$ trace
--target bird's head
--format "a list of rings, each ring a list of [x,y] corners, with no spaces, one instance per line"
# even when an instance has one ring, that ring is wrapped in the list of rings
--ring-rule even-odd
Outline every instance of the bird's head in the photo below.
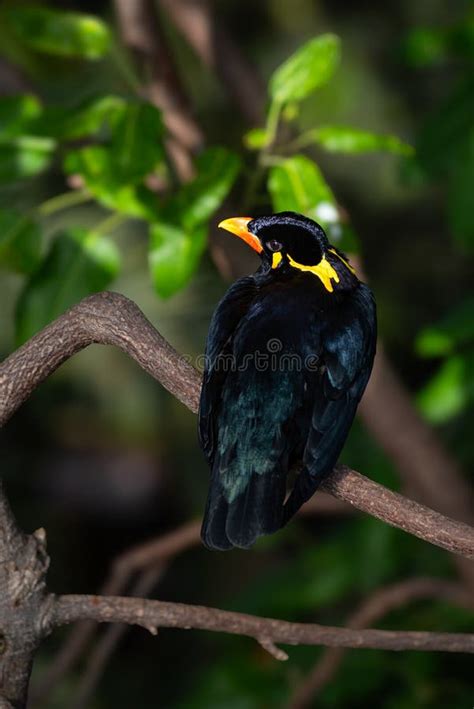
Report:
[[[311,274],[318,278],[329,293],[342,288],[353,287],[357,282],[354,270],[345,256],[330,244],[322,227],[314,221],[302,215],[292,212],[281,212],[273,215],[255,218],[243,217],[230,218],[220,222],[219,227],[237,235],[253,248],[261,257],[265,270],[297,274],[303,272]]]

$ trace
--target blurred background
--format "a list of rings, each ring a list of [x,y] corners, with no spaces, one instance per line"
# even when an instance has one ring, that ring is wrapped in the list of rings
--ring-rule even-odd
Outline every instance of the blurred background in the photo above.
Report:
[[[177,350],[192,357],[202,354],[211,313],[232,280],[258,266],[250,250],[215,228],[221,217],[293,209],[322,221],[334,243],[356,256],[377,297],[381,339],[413,407],[434,430],[439,447],[430,454],[449,462],[451,474],[434,478],[430,501],[371,423],[375,407],[390,410],[393,402],[374,392],[362,419],[355,422],[341,460],[382,484],[433,505],[439,498],[463,499],[474,457],[474,294],[472,289],[474,242],[474,16],[471,2],[393,2],[291,1],[123,0],[31,3],[4,1],[0,9],[0,354],[2,358],[85,295],[108,288],[132,298]],[[2,480],[20,525],[27,531],[45,526],[51,558],[50,589],[59,593],[95,593],[110,577],[113,560],[130,548],[172,532],[202,515],[209,473],[197,443],[195,417],[116,348],[92,346],[69,361],[38,389],[0,434]],[[472,705],[472,663],[467,656],[351,650],[339,658],[312,647],[291,647],[287,663],[278,662],[248,639],[209,633],[162,630],[156,639],[141,630],[97,632],[84,641],[65,627],[40,648],[33,674],[31,707],[180,707],[247,709],[270,707],[468,707]],[[369,614],[364,622],[391,629],[474,631],[472,613],[442,590],[444,583],[467,586],[467,576],[447,553],[324,498],[316,509],[248,552],[210,553],[199,545],[194,524],[172,540],[171,554],[133,572],[119,590],[293,620],[343,625],[382,588],[401,588],[380,618]],[[67,642],[74,660],[57,670]],[[454,504],[443,512],[465,518],[465,508]],[[438,581],[426,591],[415,585],[427,577]]]

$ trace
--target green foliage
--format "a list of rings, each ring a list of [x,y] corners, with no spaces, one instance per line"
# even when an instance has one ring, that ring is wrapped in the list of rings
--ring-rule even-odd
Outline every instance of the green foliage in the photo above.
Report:
[[[273,73],[269,85],[269,92],[272,100],[279,104],[298,101],[306,98],[315,90],[327,83],[333,75],[340,61],[340,39],[333,34],[325,34],[311,40],[302,46]]]
[[[164,223],[157,222],[150,225],[149,265],[153,283],[157,293],[164,297],[168,297],[185,286],[196,269],[206,244],[206,231],[202,226],[188,234],[182,227]]]
[[[196,160],[196,176],[190,183],[186,184],[167,205],[167,211],[176,214],[185,228],[190,229],[207,221],[223,201],[234,183],[240,168],[240,161],[238,157],[225,148],[218,147],[205,150]]]
[[[419,394],[418,401],[423,414],[433,423],[443,423],[458,415],[474,402],[474,299],[470,298],[463,302],[436,325],[427,328],[421,332],[416,341],[416,350],[422,357],[447,357]]]
[[[465,20],[449,27],[436,28],[420,27],[409,32],[402,43],[402,52],[407,62],[417,67],[423,67],[441,63],[451,58],[463,58],[472,59],[474,55],[474,20],[469,13]]]
[[[37,118],[31,124],[31,128],[35,134],[52,137],[62,141],[68,141],[95,135],[105,125],[110,129],[126,109],[127,103],[122,97],[111,95],[105,95],[92,98],[79,105],[70,107],[64,106],[48,106],[41,108],[33,118]]]
[[[245,134],[243,139],[245,147],[250,150],[259,150],[266,146],[268,141],[268,135],[267,131],[263,128],[253,128]]]
[[[474,85],[471,63],[459,64],[459,76],[448,96],[442,100],[424,122],[417,138],[417,159],[427,181],[446,185],[446,216],[450,231],[458,246],[468,253],[474,251],[474,212],[472,208],[472,185],[474,178]],[[419,393],[418,400],[422,412],[433,423],[444,423],[459,415],[474,402],[474,359],[473,336],[474,308],[472,299],[468,299],[438,324],[425,329],[417,338],[416,350],[422,357],[445,357],[438,369]],[[413,31],[406,40],[404,46],[408,60],[417,65],[445,63],[454,57],[472,59],[474,52],[474,25],[469,12],[464,20],[451,27],[439,29],[423,28]]]
[[[311,160],[303,155],[295,155],[270,168],[268,183],[268,188],[272,198],[273,207],[275,211],[293,210],[318,221],[324,217],[324,210],[335,215],[333,219],[337,219],[337,211],[335,207],[335,198],[316,164]],[[326,217],[325,222],[330,222]]]
[[[340,39],[332,34],[325,34],[308,41],[274,71],[269,83],[269,105],[265,127],[255,127],[244,135],[244,145],[250,150],[258,152],[257,164],[261,170],[268,169],[267,186],[274,211],[290,210],[300,212],[319,222],[327,232],[330,240],[343,249],[352,252],[357,252],[359,248],[356,235],[346,220],[342,218],[336,199],[316,162],[297,151],[316,144],[331,152],[356,154],[379,151],[405,156],[412,155],[414,151],[412,147],[394,135],[382,135],[349,126],[323,125],[299,134],[289,144],[279,140],[279,119],[291,124],[297,121],[301,102],[332,79],[340,60]]]
[[[162,141],[164,133],[160,112],[151,103],[137,102],[128,102],[123,111],[119,112],[118,119],[113,126],[110,143],[108,147],[108,161],[118,183],[135,183],[140,181],[157,167],[163,158],[164,154]]]
[[[413,155],[414,149],[395,135],[381,135],[351,127],[335,125],[325,125],[304,134],[305,142],[313,142],[320,145],[328,151],[355,154],[371,152],[385,152],[402,155]]]
[[[416,30],[409,35],[406,42],[408,60],[418,65],[449,62],[453,58],[468,60],[459,63],[456,78],[450,93],[440,101],[437,107],[428,117],[422,126],[417,139],[417,153],[419,164],[424,171],[426,180],[445,184],[447,188],[447,204],[446,213],[449,227],[458,244],[466,251],[474,251],[474,212],[472,208],[471,186],[474,175],[474,80],[472,72],[472,59],[474,55],[474,23],[472,13],[468,11],[464,20],[451,27],[440,29],[422,28]]]
[[[41,250],[41,232],[39,226],[30,218],[21,214],[15,209],[0,209],[0,266],[25,274],[31,273],[39,262]]]
[[[319,222],[327,232],[330,240],[345,249],[350,250],[356,250],[356,243],[349,229],[341,223],[340,214],[333,194],[317,165],[304,155],[296,155],[282,161],[270,168],[268,180],[268,187],[274,211],[283,211],[287,210],[299,212]]]
[[[436,424],[445,422],[462,412],[468,404],[474,403],[474,350],[466,353],[452,356],[443,363],[436,374],[423,389],[420,393],[418,399],[421,410],[427,419]]]
[[[33,273],[26,283],[19,300],[17,311],[17,340],[21,343],[30,337],[39,329],[84,297],[107,287],[118,273],[120,266],[120,258],[117,248],[111,240],[95,232],[79,228],[74,228],[60,233],[55,238],[45,258],[38,269]]]
[[[197,268],[206,244],[206,223],[224,199],[236,178],[239,168],[239,159],[226,149],[217,147],[204,151],[196,161],[197,176],[169,200],[162,211],[162,217],[151,224],[150,233],[149,263],[153,284],[158,294],[167,298],[186,285]]]
[[[25,46],[39,52],[66,57],[75,57],[93,60],[103,57],[109,50],[111,41],[110,31],[105,23],[95,16],[40,7],[19,6],[8,6],[2,18],[15,39]]]
[[[106,145],[93,145],[68,153],[65,162],[65,168],[68,173],[81,175],[92,193],[100,198],[102,194],[141,182],[145,176],[153,171],[160,163],[163,158],[163,148],[162,144],[163,128],[159,111],[149,104],[142,102],[133,102],[122,106],[114,105],[116,109],[110,137]],[[102,105],[97,116],[97,103],[92,121],[89,114],[86,124],[93,130],[97,130],[97,124],[102,122],[104,115]]]
[[[418,397],[420,407],[425,416],[434,423],[442,423],[461,413],[466,407],[474,402],[474,302],[471,298],[463,303],[436,326],[431,326],[420,333],[416,343],[417,352],[422,356],[447,356],[435,374],[424,387]]]
[[[460,305],[449,313],[445,318],[435,325],[425,328],[419,335],[416,342],[416,349],[418,354],[424,357],[435,357],[453,353],[458,348],[462,346],[474,344],[474,296],[460,303]]]
[[[31,124],[42,112],[42,108],[39,101],[35,96],[28,95],[16,95],[3,97],[0,102],[0,135],[3,139],[20,136],[23,132],[28,131]]]
[[[49,167],[56,147],[55,141],[48,138],[25,135],[6,139],[0,138],[0,184],[6,184],[34,176],[42,172]]]
[[[166,298],[185,287],[197,269],[206,246],[207,223],[231,189],[240,170],[240,159],[225,148],[211,148],[196,157],[196,176],[190,183],[177,186],[165,158],[164,145],[166,134],[159,111],[149,103],[107,93],[88,98],[75,105],[43,104],[29,94],[0,100],[0,183],[31,179],[61,159],[64,175],[83,185],[82,192],[52,199],[37,211],[43,221],[56,210],[76,205],[88,197],[113,214],[145,221],[149,234],[149,269],[155,292]],[[266,126],[251,130],[245,138],[248,147],[258,151],[258,171],[267,169],[264,159],[270,159],[267,187],[275,210],[294,209],[318,220],[327,229],[330,239],[345,249],[357,250],[357,242],[349,226],[342,222],[334,195],[315,161],[301,154],[279,155],[278,134],[280,118],[289,123],[298,120],[299,103],[330,80],[340,60],[340,41],[335,35],[327,34],[311,39],[274,71],[269,83],[269,107]],[[97,284],[110,281],[115,270],[103,268],[104,278],[98,278],[97,262],[87,256],[89,243],[95,243],[97,249],[102,242],[84,237],[84,243],[61,234],[41,264],[39,229],[30,219],[22,220],[4,212],[6,231],[0,256],[2,266],[33,274],[26,285],[18,310],[18,331],[23,339]],[[92,59],[105,55],[111,42],[110,31],[100,19],[42,7],[8,6],[3,13],[14,37],[26,47],[56,55]],[[349,127],[323,126],[300,137],[301,142],[315,142],[328,149],[349,152],[377,150],[406,154],[410,148],[393,136],[379,136]],[[55,278],[59,279],[62,273],[53,266],[66,256],[71,264],[77,256],[85,289],[61,286],[72,295],[68,302],[53,295]],[[150,175],[162,185],[158,193],[151,190]]]

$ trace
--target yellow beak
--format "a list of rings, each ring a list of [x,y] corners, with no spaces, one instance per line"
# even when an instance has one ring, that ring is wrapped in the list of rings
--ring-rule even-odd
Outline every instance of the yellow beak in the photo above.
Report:
[[[248,223],[253,219],[250,217],[234,217],[221,221],[218,226],[218,227],[226,230],[236,235],[243,240],[254,249],[257,253],[261,253],[263,250],[262,246],[258,238],[247,229]]]

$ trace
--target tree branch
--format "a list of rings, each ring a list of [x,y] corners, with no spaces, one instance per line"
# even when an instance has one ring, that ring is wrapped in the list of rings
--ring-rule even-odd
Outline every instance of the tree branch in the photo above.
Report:
[[[275,643],[317,645],[332,647],[350,647],[392,650],[421,650],[474,653],[474,634],[416,632],[412,631],[358,630],[325,626],[314,624],[293,623],[275,619],[259,617],[212,608],[151,600],[122,597],[108,597],[88,595],[68,595],[56,597],[51,608],[50,627],[54,628],[84,618],[102,622],[115,622],[141,626],[155,634],[158,628],[198,629],[250,636],[262,644]]]
[[[444,600],[455,605],[471,610],[474,606],[474,600],[459,584],[444,579],[428,578],[412,578],[386,587],[377,589],[373,594],[363,601],[359,608],[350,616],[346,624],[348,628],[359,629],[365,628],[378,621],[391,612],[417,600],[428,599]],[[304,709],[313,705],[316,696],[331,680],[335,675],[344,657],[346,650],[342,648],[328,648],[320,658],[312,670],[294,693],[288,704],[288,709]]]
[[[119,294],[104,292],[86,298],[57,319],[4,361],[0,368],[0,424],[4,424],[41,382],[51,374],[69,357],[93,343],[112,344],[126,352],[146,371],[195,413],[198,407],[201,376],[186,359],[178,354],[145,317],[136,304]],[[338,466],[320,486],[324,491],[392,525],[440,547],[470,559],[474,559],[474,528],[453,520],[387,489],[345,466]]]
[[[166,11],[172,21],[193,48],[203,64],[214,72],[221,81],[223,89],[228,92],[234,103],[239,109],[247,122],[253,125],[263,122],[266,96],[265,87],[256,70],[247,60],[213,11],[209,0],[160,0],[160,4]]]
[[[162,110],[164,121],[169,133],[166,143],[167,149],[180,180],[187,181],[194,175],[194,169],[191,156],[203,143],[203,135],[189,108],[187,96],[184,91],[157,14],[156,9],[152,0],[113,0],[120,32],[124,45],[131,51],[144,76],[149,78],[145,81],[143,92],[153,104]]]
[[[200,543],[200,530],[202,519],[188,522],[172,531],[143,542],[125,550],[112,562],[108,578],[99,592],[102,595],[117,595],[123,593],[134,574],[142,573],[130,595],[146,595],[137,591],[143,575],[147,576],[148,571],[158,568],[165,570],[166,566],[175,556]],[[50,694],[52,687],[75,666],[94,635],[98,625],[92,621],[84,620],[76,623],[39,681],[32,688],[30,702],[31,707],[40,706]],[[325,493],[321,493],[307,502],[299,511],[301,516],[336,514],[346,514],[352,511],[351,506]],[[102,655],[110,646],[112,633],[100,641],[97,652]],[[121,636],[125,626],[121,626],[121,632],[114,633],[115,638]]]
[[[45,532],[41,529],[30,535],[23,534],[18,528],[4,494],[0,482],[0,706],[22,707],[26,699],[29,678],[34,655],[45,630],[45,611],[48,607],[44,578],[49,562],[45,552]]]
[[[69,709],[85,709],[88,704],[109,660],[128,628],[122,624],[115,624],[107,627],[102,636],[93,648],[89,656],[81,678],[74,695],[74,699]],[[130,596],[142,598],[148,596],[164,572],[164,565],[156,565],[142,572],[131,590]]]
[[[247,635],[254,638],[275,657],[282,659],[285,654],[275,646],[276,642],[318,644],[334,647],[368,647],[390,649],[414,649],[474,652],[474,635],[359,630],[300,624],[233,613],[213,609],[140,599],[100,596],[67,596],[56,598],[46,593],[45,578],[48,561],[44,546],[44,532],[40,531],[28,537],[18,531],[4,498],[0,495],[0,652],[0,685],[2,700],[19,707],[24,705],[32,659],[39,642],[54,627],[80,619],[138,624],[155,633],[157,627],[189,627]],[[119,347],[193,411],[197,411],[201,376],[185,358],[177,353],[144,316],[135,304],[123,296],[112,293],[99,293],[83,300],[39,333],[0,365],[0,424],[4,424],[42,381],[55,371],[65,360],[91,343],[112,344]],[[391,524],[450,551],[472,558],[474,554],[474,530],[388,490],[346,467],[338,467],[324,482],[323,489],[334,496]],[[121,584],[138,559],[133,553],[116,566],[109,588]],[[191,525],[184,539],[161,542],[161,555],[172,554],[177,546],[195,543],[196,527]]]

